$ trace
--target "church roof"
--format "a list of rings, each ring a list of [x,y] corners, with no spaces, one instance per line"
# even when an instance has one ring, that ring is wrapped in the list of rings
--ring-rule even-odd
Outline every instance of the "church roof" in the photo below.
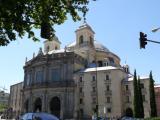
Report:
[[[103,66],[105,67],[100,67],[88,68],[80,72],[88,72],[101,71],[108,70],[119,69],[121,68],[110,66]]]
[[[140,76],[140,80],[145,80],[150,78],[147,76]],[[134,77],[135,76],[131,77],[127,80],[129,81],[133,81]],[[137,79],[138,79],[138,78],[137,77]]]
[[[95,40],[94,43],[95,49],[98,51],[110,52],[109,49],[99,42]]]
[[[51,37],[51,42],[52,40],[56,41],[61,44],[61,43],[56,35],[52,38]],[[45,40],[44,43],[45,43],[50,40]]]
[[[48,52],[48,54],[59,53],[64,53],[65,51],[65,49],[61,49],[57,50],[53,50]],[[71,52],[67,50],[66,50],[66,52]]]
[[[79,27],[75,32],[76,32],[82,29],[86,28],[93,32],[95,35],[95,33],[91,27],[89,26],[91,25],[89,25],[85,22],[80,26]]]

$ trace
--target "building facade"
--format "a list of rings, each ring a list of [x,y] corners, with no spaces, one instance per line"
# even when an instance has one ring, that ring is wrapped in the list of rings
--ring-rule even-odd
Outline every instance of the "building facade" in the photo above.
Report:
[[[9,95],[9,93],[4,92],[6,91],[1,91],[0,89],[0,104],[3,104],[8,105]]]
[[[120,58],[103,45],[95,40],[94,35],[95,34],[91,27],[86,23],[84,23],[75,31],[76,35],[76,40],[72,43],[68,45],[63,49],[60,48],[60,42],[57,37],[54,37],[52,41],[44,41],[44,52],[40,47],[38,54],[33,56],[31,60],[25,62],[24,71],[24,85],[22,95],[23,96],[22,103],[23,112],[32,112],[39,111],[48,112],[53,114],[62,119],[90,119],[94,114],[96,109],[98,108],[98,115],[105,117],[119,117],[125,114],[125,110],[129,109],[133,111],[133,98],[134,94],[133,89],[133,76],[129,70],[129,66],[127,65],[122,66],[120,63]],[[141,78],[142,90],[144,105],[145,117],[150,117],[149,96],[149,78]]]
[[[23,98],[22,94],[23,86],[23,82],[22,82],[15,84],[11,86],[10,87],[9,105],[10,111],[9,116],[12,117],[18,117],[16,116],[20,115],[21,112],[23,108],[22,107],[22,96]]]
[[[160,116],[160,85],[156,85],[154,86],[155,90],[155,96],[156,100],[157,112],[157,116]]]

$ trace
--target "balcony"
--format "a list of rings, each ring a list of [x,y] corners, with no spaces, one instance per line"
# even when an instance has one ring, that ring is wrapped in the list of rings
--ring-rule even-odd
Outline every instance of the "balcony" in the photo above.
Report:
[[[82,104],[79,104],[79,108],[83,108],[84,107],[84,103],[80,103]]]
[[[106,99],[105,104],[110,105],[112,104],[112,101],[107,101]]]
[[[128,96],[132,95],[131,94],[131,91],[129,90],[124,90],[124,94]]]
[[[84,92],[80,92],[79,95],[79,97],[82,97],[80,98],[84,97]]]
[[[92,80],[91,83],[92,86],[96,86],[97,84],[96,80]]]
[[[79,87],[83,87],[84,85],[84,81],[80,82],[78,82],[78,85]]]
[[[142,88],[142,90],[141,88],[142,94],[147,94],[147,92],[146,88]]]
[[[96,91],[92,91],[91,94],[91,96],[96,97],[97,97],[97,95]]]
[[[106,90],[105,93],[106,96],[108,96],[112,95],[112,91],[110,90]]]
[[[97,103],[95,99],[95,101],[92,100],[92,106],[95,106],[96,108]]]
[[[104,83],[107,84],[111,84],[111,79],[107,80],[105,78]]]

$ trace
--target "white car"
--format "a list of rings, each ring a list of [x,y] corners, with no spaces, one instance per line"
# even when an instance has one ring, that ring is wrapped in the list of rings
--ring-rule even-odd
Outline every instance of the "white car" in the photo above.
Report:
[[[21,120],[59,120],[57,117],[51,114],[40,112],[36,113],[27,113],[23,115],[20,119]]]

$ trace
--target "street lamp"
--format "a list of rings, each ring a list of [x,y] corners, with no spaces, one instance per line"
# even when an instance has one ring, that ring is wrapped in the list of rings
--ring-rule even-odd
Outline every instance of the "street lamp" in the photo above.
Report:
[[[160,28],[159,26],[158,28],[156,28],[152,29],[152,32],[157,32]]]

